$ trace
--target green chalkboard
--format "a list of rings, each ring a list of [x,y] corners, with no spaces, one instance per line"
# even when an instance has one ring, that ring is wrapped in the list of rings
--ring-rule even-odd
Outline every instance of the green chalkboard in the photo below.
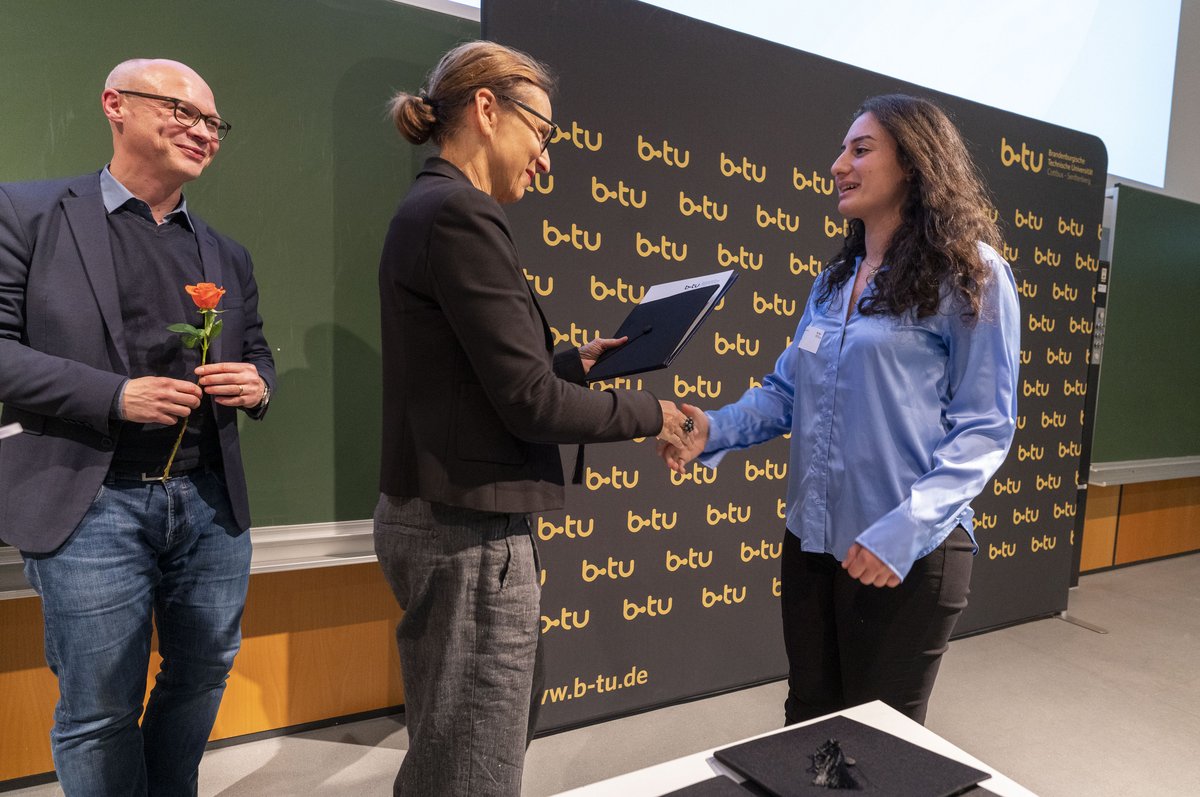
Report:
[[[111,153],[109,130],[98,104],[106,73],[117,63],[130,57],[171,57],[195,67],[213,87],[220,113],[235,126],[206,175],[184,189],[190,206],[216,228],[245,244],[254,256],[267,337],[274,350],[281,384],[266,421],[242,425],[255,526],[369,518],[377,493],[380,376],[376,277],[379,251],[390,216],[425,155],[400,140],[386,116],[386,101],[396,88],[416,89],[433,63],[457,41],[479,37],[479,24],[385,0],[124,0],[120,3],[43,0],[28,3],[4,2],[0,30],[0,180],[9,181],[73,175],[99,169]]]
[[[1200,334],[1200,205],[1120,184],[1115,188],[1115,215],[1111,235],[1111,267],[1104,346],[1100,366],[1091,456],[1093,468],[1104,463],[1200,456],[1200,352],[1196,349]]]

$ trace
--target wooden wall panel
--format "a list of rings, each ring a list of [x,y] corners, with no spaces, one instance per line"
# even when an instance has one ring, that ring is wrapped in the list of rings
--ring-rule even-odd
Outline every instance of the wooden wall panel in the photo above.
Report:
[[[252,576],[243,625],[243,640],[211,738],[221,739],[403,704],[403,695],[393,630],[401,614],[376,564],[366,564]],[[53,769],[48,738],[58,686],[44,662],[40,602],[32,598],[0,602],[0,696],[0,781],[47,772]],[[155,653],[149,673],[157,672],[159,660]]]
[[[394,632],[400,612],[376,564],[368,564],[253,576],[243,623],[244,638],[213,733],[214,740],[402,704],[403,697]]]
[[[213,740],[263,731],[397,705],[404,702],[393,628],[401,615],[376,564],[364,564],[252,576],[243,625],[244,638],[212,736]],[[1200,549],[1200,478],[1090,489],[1082,553],[1082,571]],[[44,663],[40,603],[32,598],[0,602],[0,781],[42,773],[52,769],[48,738],[57,691],[54,678]],[[1115,562],[1112,557],[1114,533],[1117,541]]]
[[[1106,487],[1089,485],[1083,534],[1080,569],[1081,572],[1112,566],[1114,562],[1114,551],[1118,522],[1118,510],[1120,501],[1121,487],[1118,485]]]
[[[40,601],[34,598],[0,601],[0,781],[45,772],[53,768],[49,740],[53,709],[57,698],[56,682],[43,657],[43,631]]]
[[[1117,543],[1116,564],[1123,564],[1200,549],[1200,478],[1194,478],[1125,485],[1122,489],[1121,507]]]

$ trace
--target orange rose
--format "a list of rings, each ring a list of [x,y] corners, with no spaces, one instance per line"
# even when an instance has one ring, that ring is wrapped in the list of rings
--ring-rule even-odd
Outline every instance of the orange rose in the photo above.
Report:
[[[225,294],[225,290],[212,283],[198,283],[200,284],[184,286],[186,291],[192,298],[195,304],[200,310],[211,310],[215,309],[221,298]]]

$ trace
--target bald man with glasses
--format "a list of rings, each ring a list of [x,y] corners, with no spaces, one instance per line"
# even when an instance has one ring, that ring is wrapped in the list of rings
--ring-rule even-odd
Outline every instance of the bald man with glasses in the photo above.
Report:
[[[47,659],[61,690],[51,739],[56,769],[65,795],[195,795],[200,762],[237,649],[250,564],[249,509],[237,428],[238,410],[257,420],[265,414],[275,382],[274,365],[262,328],[250,256],[241,245],[209,228],[188,206],[181,187],[203,173],[232,127],[218,113],[211,89],[191,67],[168,60],[131,60],[114,68],[99,99],[112,132],[113,158],[100,172],[61,180],[0,184],[0,395],[4,423],[20,422],[25,433],[0,441],[0,538],[22,551],[27,578],[42,599]],[[185,286],[208,282],[225,289],[218,305],[223,329],[209,347],[207,364],[166,327],[182,322],[200,324]],[[163,663],[148,701],[143,705],[153,626],[157,628]]]

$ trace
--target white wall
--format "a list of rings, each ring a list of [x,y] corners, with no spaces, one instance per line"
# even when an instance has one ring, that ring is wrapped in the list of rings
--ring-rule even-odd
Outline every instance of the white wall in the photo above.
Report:
[[[1111,176],[1108,183],[1116,181],[1135,184],[1179,198],[1200,203],[1200,0],[1182,0],[1182,4],[1176,68],[1173,90],[1173,100],[1164,188],[1160,189]]]
[[[1118,175],[1109,177],[1108,184],[1119,181],[1195,202],[1200,202],[1200,0],[1182,0],[1180,25],[1173,93],[1173,104],[1169,136],[1165,185],[1162,189],[1133,181]],[[396,0],[470,18],[478,19],[478,9],[452,0]]]

